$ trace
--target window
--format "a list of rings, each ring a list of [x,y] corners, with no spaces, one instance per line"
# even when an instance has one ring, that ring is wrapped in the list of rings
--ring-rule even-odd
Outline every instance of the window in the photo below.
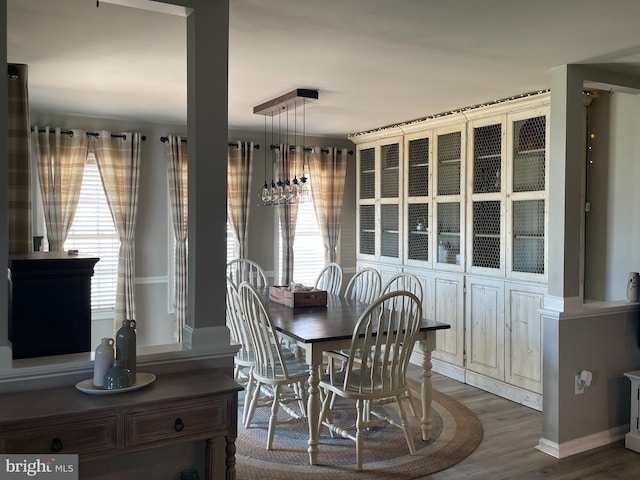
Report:
[[[93,312],[101,311],[106,312],[112,311],[115,307],[116,290],[117,286],[118,256],[120,243],[115,228],[104,192],[95,157],[90,153],[85,167],[78,205],[71,227],[64,245],[65,250],[76,249],[82,254],[94,255],[101,259],[96,263],[91,283],[91,303]]]
[[[227,262],[234,259],[238,258],[238,246],[230,224],[227,219],[226,226],[226,256]]]
[[[293,281],[308,286],[313,286],[319,274],[324,266],[324,248],[321,231],[317,221],[313,201],[309,201],[311,202],[299,204],[293,249],[294,251],[294,266]],[[280,273],[283,268],[283,254],[281,237],[282,233],[278,225],[278,266]]]

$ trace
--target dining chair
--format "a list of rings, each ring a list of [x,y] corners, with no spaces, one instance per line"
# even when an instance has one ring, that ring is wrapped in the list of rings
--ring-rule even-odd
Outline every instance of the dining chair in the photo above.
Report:
[[[359,270],[349,281],[345,289],[344,297],[348,299],[370,304],[379,296],[381,287],[381,277],[379,272],[373,268],[367,267]],[[344,368],[349,352],[346,348],[339,351],[334,350],[325,352],[327,359],[327,366],[329,374],[332,375],[336,372],[336,361]]]
[[[379,272],[375,268],[367,267],[359,270],[349,281],[345,289],[344,296],[346,298],[369,304],[373,302],[379,295],[381,290],[381,277]]]
[[[326,374],[318,385],[325,393],[322,404],[320,424],[328,428],[332,437],[336,435],[353,440],[356,445],[356,461],[358,470],[362,470],[364,438],[367,430],[380,423],[386,422],[402,429],[411,455],[415,455],[415,447],[401,397],[408,388],[407,371],[409,361],[420,327],[422,316],[422,308],[420,300],[413,293],[406,291],[394,291],[383,295],[365,309],[358,320],[353,333],[346,367],[332,378]],[[335,424],[331,414],[330,407],[335,396],[355,401],[357,414],[355,424],[344,426]],[[376,408],[375,400],[394,397],[399,419],[393,418],[388,414]]]
[[[308,379],[310,367],[304,360],[285,353],[278,334],[272,323],[269,312],[263,299],[254,286],[244,280],[237,289],[253,341],[255,363],[253,369],[254,384],[251,396],[248,400],[247,413],[244,421],[245,429],[250,427],[256,408],[269,407],[271,411],[269,419],[267,450],[272,448],[276,425],[307,421],[305,383]],[[286,412],[289,418],[277,419],[280,408]],[[297,410],[290,404],[298,404]]]
[[[238,287],[242,281],[246,281],[256,287],[264,287],[268,286],[266,274],[262,268],[257,262],[248,259],[240,258],[227,262],[226,267],[226,274],[233,282]]]
[[[234,378],[237,382],[245,387],[245,404],[251,396],[253,383],[253,368],[255,364],[253,342],[245,317],[237,289],[231,278],[227,277],[226,282],[226,324],[230,331],[231,340],[240,345],[234,359]],[[243,424],[246,416],[247,410],[246,405],[243,411]]]
[[[342,268],[338,263],[331,262],[322,269],[315,282],[315,288],[326,291],[335,295],[339,295],[341,291],[343,273]]]
[[[404,290],[409,291],[418,297],[422,303],[423,297],[423,288],[421,282],[417,276],[409,272],[399,272],[391,277],[382,287],[381,293],[383,294],[397,290]]]
[[[399,272],[391,277],[384,285],[382,288],[382,294],[392,291],[401,290],[411,291],[410,292],[417,296],[422,306],[423,302],[423,287],[418,277],[410,272]],[[416,410],[409,389],[407,388],[402,397],[406,399],[409,403],[410,409],[412,416],[416,416]],[[385,399],[380,399],[379,403],[394,401],[393,397]]]

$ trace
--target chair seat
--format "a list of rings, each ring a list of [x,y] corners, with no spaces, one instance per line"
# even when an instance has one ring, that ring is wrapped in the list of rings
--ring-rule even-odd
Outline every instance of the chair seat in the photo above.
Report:
[[[325,375],[320,382],[320,387],[329,390],[336,392],[340,391],[342,397],[356,400],[361,399],[374,400],[380,398],[384,398],[402,394],[408,386],[405,382],[401,382],[395,381],[384,371],[372,377],[369,369],[352,371],[349,384],[345,386],[344,383],[346,372],[342,371],[335,373],[332,382],[329,374]],[[394,383],[397,385],[393,388],[389,387]]]
[[[258,367],[254,367],[254,376],[264,383],[291,383],[297,381],[302,377],[305,381],[308,376],[310,371],[310,367],[305,360],[293,356],[284,358],[288,376],[285,378],[283,366],[276,364],[273,370],[269,370],[266,374],[263,374]]]
[[[252,345],[247,348],[240,349],[236,355],[236,361],[241,364],[247,366],[252,366],[255,362],[255,352]],[[280,348],[284,358],[295,358],[295,353],[286,347],[282,346]],[[272,348],[275,355],[276,349],[274,345]]]

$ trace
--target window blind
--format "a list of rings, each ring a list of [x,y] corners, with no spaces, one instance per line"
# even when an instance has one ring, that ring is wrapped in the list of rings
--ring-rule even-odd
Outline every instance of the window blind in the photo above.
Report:
[[[96,264],[91,282],[91,299],[92,311],[114,310],[117,284],[118,256],[120,244],[107,202],[95,158],[91,154],[86,163],[77,209],[64,246],[65,250],[76,249],[82,254],[91,255],[101,258]]]

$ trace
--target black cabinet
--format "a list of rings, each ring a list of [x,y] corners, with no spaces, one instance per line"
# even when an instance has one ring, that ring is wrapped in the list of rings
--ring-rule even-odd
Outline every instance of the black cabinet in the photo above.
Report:
[[[9,256],[10,282],[9,328],[9,338],[12,342],[13,358],[17,359],[85,352],[91,351],[91,279],[95,265],[99,258],[79,255],[69,255],[65,252],[36,252],[27,254]]]

